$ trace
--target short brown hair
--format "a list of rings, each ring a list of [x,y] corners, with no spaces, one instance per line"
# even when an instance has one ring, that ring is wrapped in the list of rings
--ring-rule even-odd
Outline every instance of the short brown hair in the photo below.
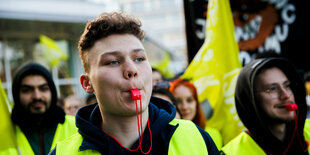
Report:
[[[80,38],[78,46],[80,55],[85,72],[89,72],[90,67],[88,62],[87,53],[88,55],[88,50],[92,48],[96,41],[114,34],[131,34],[135,36],[140,40],[142,41],[145,35],[144,31],[141,28],[142,24],[139,20],[133,17],[117,12],[113,12],[111,13],[104,13],[100,14],[97,18],[93,20],[88,22],[83,33]]]

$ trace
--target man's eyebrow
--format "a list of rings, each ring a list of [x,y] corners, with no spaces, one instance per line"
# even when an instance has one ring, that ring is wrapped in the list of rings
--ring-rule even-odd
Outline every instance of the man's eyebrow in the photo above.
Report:
[[[28,88],[33,88],[35,86],[24,84],[22,84],[21,87]]]
[[[123,52],[116,50],[114,51],[110,51],[106,52],[103,54],[102,55],[108,54],[115,55],[120,54]],[[144,53],[144,49],[142,48],[138,48],[131,50],[134,52],[138,52],[143,51]]]
[[[21,87],[30,88],[34,88],[36,86],[26,84],[22,84]],[[48,83],[44,83],[42,84],[37,86],[39,87],[48,86]]]
[[[264,85],[268,86],[272,86],[277,85],[279,84],[277,83],[268,83]],[[286,84],[291,82],[288,80],[286,80],[281,83],[278,83],[280,84],[283,85],[281,84]]]
[[[111,55],[114,56],[120,55],[123,53],[119,51],[109,51],[107,52],[106,52],[100,55],[101,58],[107,56]],[[142,48],[135,48],[137,49],[134,49],[131,51],[136,53],[137,52],[144,52],[146,51]]]
[[[48,83],[44,83],[44,84],[39,85],[39,87],[49,86]]]
[[[142,48],[138,48],[131,51],[135,52],[144,52],[146,51]]]
[[[116,56],[121,54],[121,52],[117,51],[108,51],[110,52],[106,52],[100,55],[100,58],[103,58],[110,55],[112,56]]]

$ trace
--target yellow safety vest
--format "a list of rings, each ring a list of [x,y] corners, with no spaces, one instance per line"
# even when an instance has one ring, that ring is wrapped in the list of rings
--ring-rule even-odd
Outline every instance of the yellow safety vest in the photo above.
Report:
[[[208,133],[213,140],[219,150],[222,148],[223,144],[222,136],[220,132],[218,132],[220,131],[214,128],[208,127],[206,127],[205,129],[206,133],[207,131]]]
[[[186,120],[173,119],[169,124],[175,126],[179,124],[172,137],[169,144],[168,153],[170,155],[207,155],[208,153],[207,147],[203,138],[200,133],[195,124],[190,121]],[[57,144],[56,151],[56,155],[76,155],[95,154],[101,154],[97,151],[88,149],[88,150],[79,151],[79,148],[82,142],[83,138],[79,133],[78,133],[73,136],[65,140],[58,143]]]
[[[15,148],[7,148],[9,149],[0,150],[0,155],[19,155],[18,150]]]
[[[253,140],[251,136],[244,132],[243,132],[240,134],[223,147],[222,150],[227,155],[259,155],[266,154],[257,143]],[[304,136],[306,141],[309,141],[310,139],[310,119],[306,119],[305,123],[304,132]],[[310,154],[310,153],[308,150],[309,154]]]
[[[61,141],[77,133],[77,129],[75,125],[75,117],[67,115],[65,117],[65,121],[63,124],[59,123],[56,130],[53,140],[50,150],[51,150],[55,147],[57,142]],[[18,153],[19,151],[21,155],[34,155],[34,153],[26,137],[19,127],[16,124],[15,126],[15,130],[18,147],[19,148],[11,148],[7,150],[6,149],[6,153],[12,155],[16,155],[20,154]],[[5,154],[4,152],[0,152],[0,155]]]

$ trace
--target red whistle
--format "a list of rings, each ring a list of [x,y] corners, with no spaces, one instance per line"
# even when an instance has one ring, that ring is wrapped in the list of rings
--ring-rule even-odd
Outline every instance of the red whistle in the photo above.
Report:
[[[141,94],[139,90],[137,89],[131,89],[131,93],[132,97],[133,100],[137,100],[141,99]]]
[[[293,104],[286,104],[285,107],[287,110],[291,111],[295,111],[299,108],[298,107],[296,103],[291,103]]]

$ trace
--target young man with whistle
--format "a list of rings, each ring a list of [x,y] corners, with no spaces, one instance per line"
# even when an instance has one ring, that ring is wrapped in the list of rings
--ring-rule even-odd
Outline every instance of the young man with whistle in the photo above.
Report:
[[[235,94],[235,103],[238,114],[248,131],[242,133],[227,144],[221,149],[226,155],[235,154],[241,155],[246,154],[256,155],[261,154],[275,155],[290,154],[298,155],[301,154],[309,154],[308,148],[310,137],[310,121],[306,119],[306,105],[304,84],[293,66],[288,60],[280,58],[267,58],[254,60],[245,66],[240,73],[237,82]]]
[[[142,44],[144,33],[141,29],[141,23],[133,17],[127,16],[121,13],[103,13],[97,18],[89,22],[86,26],[85,30],[80,39],[79,44],[80,55],[85,72],[80,78],[81,85],[87,93],[95,93],[97,98],[98,104],[89,105],[80,109],[76,115],[76,123],[79,133],[62,142],[58,143],[56,147],[51,154],[126,154],[152,154],[156,155],[169,154],[187,155],[190,154],[220,154],[213,141],[205,131],[189,121],[174,119],[176,111],[172,104],[163,100],[155,98],[151,98],[152,88],[152,70],[147,58],[146,52]]]

